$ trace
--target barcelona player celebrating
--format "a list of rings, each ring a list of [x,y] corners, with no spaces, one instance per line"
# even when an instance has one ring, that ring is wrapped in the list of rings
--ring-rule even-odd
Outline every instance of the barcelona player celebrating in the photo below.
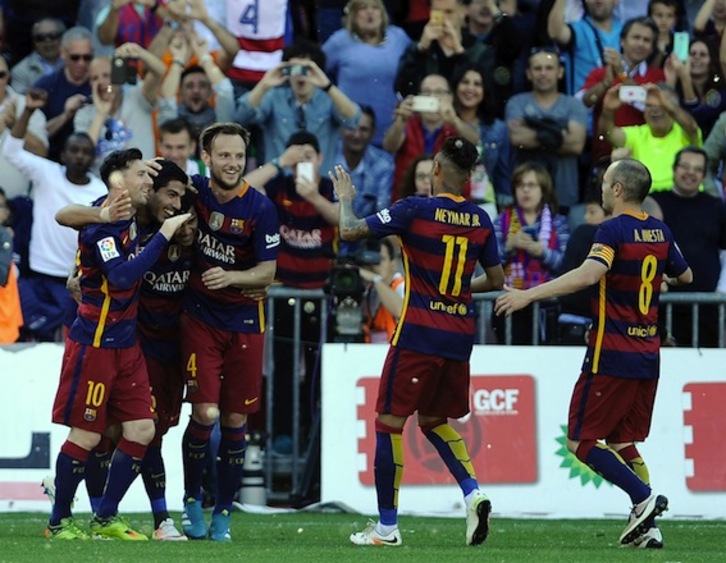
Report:
[[[437,450],[461,488],[467,508],[466,544],[474,546],[483,543],[489,532],[490,499],[480,491],[473,466],[462,438],[446,419],[464,417],[469,411],[469,360],[474,342],[475,314],[471,292],[501,289],[504,281],[495,235],[488,214],[460,195],[478,157],[476,146],[461,137],[449,137],[435,156],[431,179],[434,198],[408,197],[395,203],[392,207],[362,219],[355,217],[351,206],[356,192],[349,176],[340,165],[330,175],[340,202],[340,235],[345,240],[353,240],[370,235],[380,238],[396,234],[401,242],[406,281],[403,310],[386,359],[378,391],[374,475],[378,498],[379,522],[349,537],[355,545],[400,546],[402,541],[397,522],[398,494],[403,468],[401,436],[407,417],[418,411],[419,428]],[[485,275],[472,279],[477,262],[484,267]]]
[[[658,332],[658,304],[662,280],[673,285],[690,284],[693,276],[666,224],[644,213],[641,206],[651,187],[651,174],[638,160],[622,159],[610,165],[602,178],[602,207],[614,216],[599,227],[588,255],[582,265],[551,281],[524,291],[505,288],[508,292],[497,299],[494,309],[498,315],[509,315],[535,301],[570,294],[597,284],[597,294],[592,298],[594,327],[591,331],[581,374],[575,386],[570,404],[568,423],[567,448],[581,461],[628,494],[633,504],[628,524],[620,536],[620,544],[646,548],[663,547],[662,535],[654,519],[667,509],[668,498],[652,493],[647,467],[634,443],[644,441],[649,432],[659,375],[660,359],[660,336]]]
[[[136,314],[141,277],[157,259],[177,230],[190,216],[185,214],[167,219],[142,252],[138,253],[139,233],[135,217],[113,224],[91,225],[84,227],[79,234],[81,301],[76,319],[71,327],[64,355],[60,382],[53,409],[53,421],[71,427],[68,438],[62,446],[56,462],[55,501],[47,530],[47,536],[62,539],[84,539],[88,537],[74,522],[71,513],[71,504],[91,451],[98,444],[111,419],[122,424],[122,436],[111,460],[107,485],[91,523],[92,534],[103,537],[136,540],[149,539],[130,528],[117,514],[119,503],[139,472],[147,446],[155,435],[148,378],[141,350],[136,339]],[[109,188],[108,205],[127,191],[133,208],[138,209],[147,204],[151,183],[146,164],[137,148],[112,153],[101,166],[101,178]]]

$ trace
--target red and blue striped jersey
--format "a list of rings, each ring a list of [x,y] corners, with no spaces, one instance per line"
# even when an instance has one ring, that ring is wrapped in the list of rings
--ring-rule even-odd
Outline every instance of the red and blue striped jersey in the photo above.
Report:
[[[183,306],[183,300],[192,267],[193,251],[191,247],[184,247],[172,243],[143,277],[140,294],[138,310],[138,323],[139,339],[145,356],[149,356],[161,361],[178,362],[180,358],[180,316]]]
[[[587,372],[625,378],[652,379],[659,377],[659,364],[660,336],[658,328],[658,311],[660,288],[664,273],[672,278],[681,275],[688,267],[667,226],[662,222],[644,213],[636,214],[626,212],[602,223],[597,232],[587,259],[597,260],[607,266],[608,271],[600,280],[592,297],[594,328],[590,333],[587,351],[582,370]]]
[[[134,346],[136,340],[138,295],[142,276],[152,266],[166,246],[168,242],[160,233],[156,233],[141,251],[139,244],[141,237],[135,218],[121,222],[86,226],[79,233],[79,249],[78,256],[82,301],[68,336],[79,343],[104,348],[122,348]]]
[[[391,341],[392,345],[419,352],[462,361],[469,359],[474,341],[476,314],[469,284],[478,261],[485,269],[498,265],[500,260],[493,226],[486,212],[464,198],[445,194],[433,198],[411,197],[400,200],[392,206],[366,218],[367,226],[377,238],[398,234],[401,243],[405,278],[405,291],[403,311]]]
[[[243,295],[238,288],[230,287],[219,290],[208,290],[200,278],[203,272],[214,267],[239,271],[247,270],[262,262],[276,260],[280,239],[277,213],[271,201],[245,182],[234,198],[225,203],[218,203],[212,191],[208,178],[194,174],[192,181],[198,193],[195,203],[199,224],[195,246],[195,264],[190,274],[185,310],[189,314],[214,327],[233,332],[248,333],[260,333],[264,331],[264,302],[253,300]]]
[[[312,204],[296,193],[294,181],[290,176],[279,175],[265,185],[265,191],[277,209],[280,225],[281,242],[278,257],[276,279],[287,286],[306,289],[318,289],[324,287],[330,276],[335,255],[337,228],[326,221]],[[319,188],[321,195],[330,201],[334,201],[334,191],[332,183],[328,178],[321,178]]]

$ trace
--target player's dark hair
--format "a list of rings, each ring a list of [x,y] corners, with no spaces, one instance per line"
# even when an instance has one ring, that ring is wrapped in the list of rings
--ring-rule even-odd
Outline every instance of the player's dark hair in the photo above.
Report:
[[[434,159],[440,163],[444,173],[444,177],[447,183],[453,184],[452,187],[462,189],[469,176],[474,165],[479,158],[478,152],[474,144],[462,137],[454,136],[446,139]]]
[[[286,62],[293,58],[307,58],[315,62],[323,71],[326,66],[326,57],[324,53],[317,43],[304,38],[300,38],[284,48],[282,54],[282,61]]]
[[[620,183],[623,187],[625,201],[635,201],[642,203],[648,194],[652,184],[652,177],[647,167],[639,161],[631,158],[628,158],[616,161],[611,178],[611,184]]]
[[[673,166],[675,169],[680,163],[680,161],[683,154],[698,154],[703,158],[704,162],[704,174],[708,163],[708,155],[705,150],[700,147],[694,146],[691,145],[683,148],[678,151],[675,156],[675,160]]]
[[[224,135],[240,136],[243,140],[247,148],[249,146],[250,136],[249,131],[237,123],[229,122],[223,122],[213,124],[204,129],[200,135],[200,143],[202,150],[211,153],[212,145],[217,136]]]
[[[290,135],[285,146],[288,148],[294,145],[309,145],[313,147],[316,153],[320,154],[320,148],[318,138],[311,132],[304,130],[300,130]]]
[[[169,160],[164,159],[155,161],[162,166],[157,176],[153,178],[153,188],[155,192],[162,188],[167,186],[170,182],[175,180],[181,182],[185,187],[188,182],[188,175],[176,164]]]
[[[194,132],[191,125],[188,120],[182,117],[165,120],[158,128],[160,137],[164,134],[177,134],[183,131],[187,131],[191,139],[194,140]]]
[[[112,152],[105,158],[100,168],[100,176],[102,181],[109,187],[109,178],[112,173],[116,171],[122,171],[127,170],[132,162],[143,159],[141,151],[135,147],[130,149],[120,150]]]

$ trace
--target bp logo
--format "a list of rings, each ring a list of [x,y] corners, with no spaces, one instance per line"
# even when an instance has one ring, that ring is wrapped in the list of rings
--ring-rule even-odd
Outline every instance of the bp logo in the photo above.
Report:
[[[575,479],[579,478],[581,486],[585,486],[591,482],[597,489],[604,483],[611,484],[595,472],[588,466],[580,461],[576,456],[567,450],[566,443],[567,438],[566,436],[567,428],[565,424],[560,427],[562,434],[556,440],[560,447],[555,454],[563,458],[559,467],[569,469],[569,479]]]

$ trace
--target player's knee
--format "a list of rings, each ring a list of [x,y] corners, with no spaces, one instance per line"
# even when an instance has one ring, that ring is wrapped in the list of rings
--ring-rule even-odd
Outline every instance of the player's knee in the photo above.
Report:
[[[124,429],[123,434],[125,439],[129,441],[144,445],[150,444],[154,437],[156,430],[153,420],[149,419],[140,420],[124,425]]]
[[[566,442],[566,447],[569,452],[576,455],[577,450],[581,442],[576,440],[572,440],[568,438]]]
[[[240,413],[222,413],[220,416],[220,425],[224,427],[231,428],[241,428],[247,421],[247,415]]]
[[[572,441],[568,439],[567,447],[569,451],[575,455],[579,461],[586,464],[590,452],[597,444],[597,440],[592,440]]]
[[[101,434],[87,431],[77,428],[72,428],[68,437],[68,441],[73,443],[88,451],[92,450],[97,446],[101,439]]]
[[[206,426],[210,426],[215,424],[220,413],[217,405],[209,403],[202,403],[198,404],[194,404],[193,407],[192,416],[193,420],[202,425]]]

